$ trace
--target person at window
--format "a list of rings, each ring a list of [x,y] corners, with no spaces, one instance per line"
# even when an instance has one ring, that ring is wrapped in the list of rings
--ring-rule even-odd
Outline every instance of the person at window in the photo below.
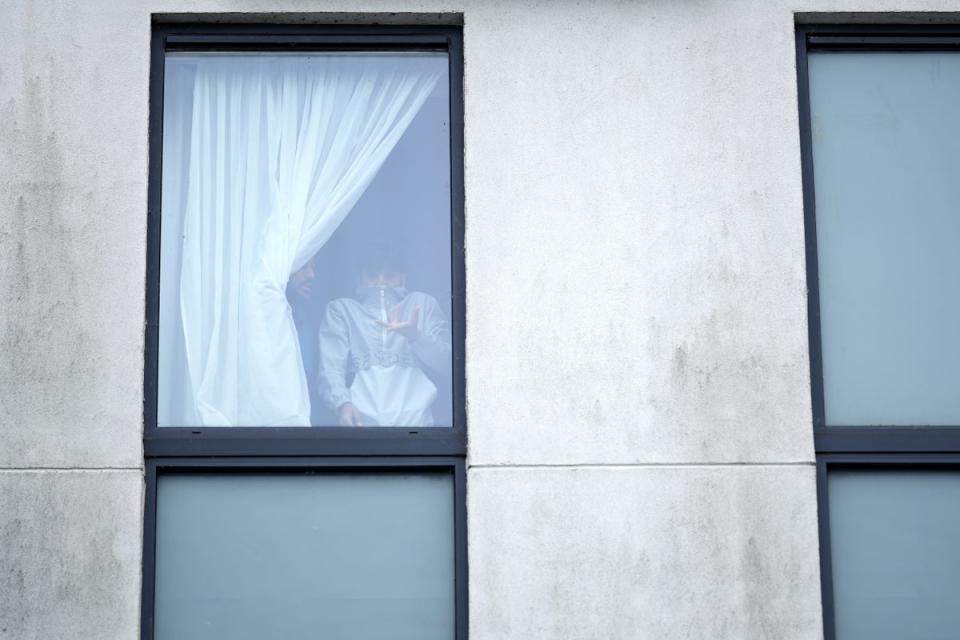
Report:
[[[385,248],[375,252],[364,262],[358,279],[355,298],[339,298],[328,303],[319,331],[320,355],[319,390],[321,398],[338,416],[340,426],[433,426],[432,406],[438,391],[424,369],[446,374],[451,366],[451,347],[448,323],[436,300],[426,293],[406,290],[406,272],[395,249]]]

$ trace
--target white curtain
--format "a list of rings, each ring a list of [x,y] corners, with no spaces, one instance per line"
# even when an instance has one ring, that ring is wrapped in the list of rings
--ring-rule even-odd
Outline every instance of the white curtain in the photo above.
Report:
[[[160,424],[190,426],[309,426],[309,399],[295,327],[285,293],[288,278],[322,247],[363,193],[436,84],[439,75],[428,59],[411,56],[318,54],[305,56],[237,56],[197,57],[176,62],[193,73],[191,108],[172,109],[183,117],[165,116],[164,201],[163,230],[161,321],[161,371]],[[167,145],[169,135],[171,153],[182,147],[181,166],[171,167]],[[179,281],[179,299],[169,295]],[[186,380],[177,385],[178,368]],[[164,399],[165,383],[171,394]]]

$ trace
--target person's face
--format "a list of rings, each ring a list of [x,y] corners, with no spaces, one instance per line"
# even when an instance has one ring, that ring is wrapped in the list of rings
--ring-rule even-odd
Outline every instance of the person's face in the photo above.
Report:
[[[304,299],[309,298],[311,294],[313,281],[317,277],[312,259],[305,265],[291,276],[290,280],[290,284],[298,296]]]
[[[405,273],[375,272],[377,273],[365,273],[361,275],[360,282],[361,286],[366,287],[388,288],[397,287],[403,287],[405,284]]]

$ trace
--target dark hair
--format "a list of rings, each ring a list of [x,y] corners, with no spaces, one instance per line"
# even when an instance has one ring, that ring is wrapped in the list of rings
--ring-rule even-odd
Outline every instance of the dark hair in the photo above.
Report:
[[[386,244],[378,244],[373,246],[362,255],[357,271],[359,275],[395,274],[406,273],[405,259],[399,249],[392,245]]]

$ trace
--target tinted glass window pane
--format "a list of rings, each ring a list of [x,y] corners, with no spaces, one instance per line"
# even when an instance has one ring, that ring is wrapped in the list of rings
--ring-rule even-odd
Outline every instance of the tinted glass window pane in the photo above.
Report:
[[[836,631],[838,640],[902,640],[906,638],[945,640],[956,638],[960,623],[960,500],[960,474],[951,472],[891,472],[835,471],[830,473],[828,483]]]
[[[449,88],[446,53],[362,53],[169,55],[165,63],[158,422],[159,426],[451,426],[452,420],[450,161]]]
[[[813,53],[809,56],[826,423],[833,425],[960,425],[960,271],[960,83],[960,53]]]
[[[332,474],[306,475],[160,475],[158,485],[156,564],[155,630],[157,640],[262,640],[266,638],[336,638],[342,640],[451,640],[454,636],[453,478],[446,474],[367,473],[358,475]]]

